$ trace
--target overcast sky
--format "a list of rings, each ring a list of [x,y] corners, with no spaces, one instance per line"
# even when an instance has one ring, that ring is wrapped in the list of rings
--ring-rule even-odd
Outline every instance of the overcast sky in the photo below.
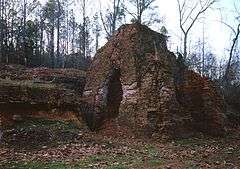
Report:
[[[240,6],[239,0],[219,0],[219,2],[214,5],[214,10],[211,9],[205,14],[206,18],[198,22],[192,29],[190,33],[191,45],[195,44],[199,39],[203,37],[203,22],[204,20],[205,33],[205,37],[208,44],[207,44],[216,55],[220,58],[227,57],[228,54],[227,51],[229,49],[230,43],[232,38],[230,29],[225,26],[219,22],[221,19],[228,23],[232,25],[237,24],[234,21],[234,2],[238,2],[237,5]],[[178,13],[177,4],[177,0],[156,0],[155,4],[159,7],[156,12],[159,12],[159,15],[165,18],[164,23],[169,32],[170,39],[169,42],[169,49],[176,52],[177,46],[181,46],[180,42],[181,38],[181,32],[179,28]],[[88,0],[89,6],[92,8],[88,10],[88,15],[92,16],[100,7],[99,2],[101,2],[103,8],[107,8],[110,0]],[[80,12],[79,8],[77,9],[78,4],[76,4],[74,9],[78,14],[75,16],[81,18]],[[152,27],[153,29],[158,30],[160,26],[158,27]],[[47,0],[39,0],[43,3]]]
[[[229,44],[231,32],[226,26],[219,22],[222,19],[230,24],[234,24],[233,22],[234,18],[233,9],[235,0],[221,0],[216,4],[214,6],[214,10],[210,10],[205,14],[206,18],[200,22],[196,23],[192,29],[191,33],[192,41],[198,41],[198,39],[203,37],[203,25],[202,21],[204,21],[205,33],[205,37],[209,47],[220,57],[226,56],[227,54],[226,49],[229,49]],[[170,39],[172,43],[175,43],[172,48],[176,47],[177,43],[179,43],[179,31],[180,33],[178,18],[179,18],[178,13],[176,0],[157,0],[159,5],[161,15],[165,16],[166,19],[165,22],[166,25],[169,30],[169,35],[173,37]],[[221,9],[221,13],[220,10],[218,10]],[[171,49],[174,50],[176,49]]]

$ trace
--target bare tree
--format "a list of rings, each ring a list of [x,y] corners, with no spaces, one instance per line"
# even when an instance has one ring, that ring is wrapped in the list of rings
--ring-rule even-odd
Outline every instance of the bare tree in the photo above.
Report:
[[[26,53],[26,24],[27,10],[27,0],[24,0],[23,3],[23,45],[24,49],[25,57],[27,56]],[[26,62],[30,59],[26,58]],[[26,65],[27,67],[29,63],[25,63]]]
[[[51,59],[51,67],[54,68],[55,66],[55,55],[54,51],[55,47],[55,41],[54,43],[55,37],[55,31],[57,11],[56,13],[57,10],[58,12],[56,0],[48,0],[43,9],[44,11],[44,16],[48,22],[47,24],[48,26],[49,32],[48,32],[50,36],[49,41],[49,52]]]
[[[237,7],[236,3],[234,3],[235,13],[236,13],[235,16],[235,21],[237,22],[236,26],[234,26],[225,22],[222,20],[220,22],[230,29],[232,34],[233,34],[233,38],[229,54],[229,58],[227,64],[225,73],[223,77],[223,82],[226,87],[229,85],[230,81],[230,73],[232,62],[234,55],[235,52],[234,52],[236,48],[240,34],[240,13],[238,8]]]
[[[60,2],[61,1],[57,0],[57,55],[56,56],[59,60],[60,54],[60,23],[61,11],[61,7]]]
[[[118,22],[122,20],[124,16],[124,12],[122,4],[122,0],[113,0],[112,5],[109,9],[107,9],[105,16],[103,15],[102,11],[100,11],[100,15],[103,25],[103,27],[107,35],[107,38],[110,38],[116,30],[116,29]]]
[[[89,18],[86,13],[87,11],[87,6],[88,0],[80,0],[81,3],[80,4],[81,9],[82,13],[82,18],[83,22],[80,29],[81,29],[80,32],[81,35],[79,36],[83,37],[81,39],[81,52],[84,58],[88,58],[90,57],[88,53],[88,46],[89,40],[88,42],[89,35],[88,37],[89,27]]]
[[[224,78],[224,80],[223,78],[225,84],[228,85],[229,83],[229,77],[231,65],[234,51],[235,48],[240,34],[240,22],[237,26],[236,30],[231,26],[225,23],[225,25],[228,25],[228,28],[229,26],[234,34],[234,36],[230,51],[229,56],[229,57],[225,73]]]
[[[23,7],[22,12],[23,12],[22,17],[23,23],[22,28],[23,34],[22,32],[23,42],[24,59],[25,64],[24,62],[24,64],[27,66],[29,66],[30,58],[31,56],[28,55],[27,50],[27,42],[26,38],[27,34],[26,30],[27,24],[27,18],[29,14],[29,13],[33,13],[34,9],[37,8],[38,4],[36,0],[23,0],[22,9]]]
[[[203,29],[202,42],[202,72],[201,72],[203,76],[205,73],[205,25],[203,22],[203,27],[202,31]]]
[[[63,51],[65,51],[65,54],[68,55],[69,53],[69,45],[70,33],[69,35],[70,24],[69,26],[70,20],[69,20],[71,9],[70,11],[70,6],[76,1],[74,0],[66,0],[62,1],[64,2],[64,9],[65,13],[63,14],[64,16],[64,23],[65,21],[64,28],[65,28],[63,32],[64,40],[63,39],[62,44],[64,47]]]
[[[196,22],[200,17],[202,15],[217,1],[215,0],[197,0],[193,2],[192,1],[184,0],[181,3],[180,0],[177,0],[179,16],[179,25],[184,37],[183,42],[183,56],[186,61],[187,55],[187,42],[189,33],[192,28]],[[193,4],[188,4],[191,3]]]
[[[86,0],[82,0],[82,7],[81,5],[82,9],[83,25],[82,24],[83,28],[82,26],[83,32],[82,31],[83,40],[82,38],[83,42],[82,40],[83,46],[83,51],[82,52],[85,59],[86,57],[86,28],[87,30],[86,26],[87,28],[86,21]]]
[[[0,61],[2,61],[3,55],[3,42],[4,36],[3,38],[4,34],[4,30],[3,28],[4,26],[3,27],[4,19],[4,10],[5,2],[4,0],[0,0],[0,21],[1,19],[0,26]]]
[[[146,10],[150,9],[154,9],[151,5],[157,0],[129,0],[130,3],[134,5],[132,6],[134,6],[136,10],[135,12],[130,12],[126,7],[126,9],[130,15],[131,14],[134,18],[134,21],[135,19],[138,23],[142,23],[142,20],[143,14]]]
[[[93,18],[94,22],[93,20],[93,26],[92,24],[93,27],[93,31],[92,29],[94,36],[95,34],[95,52],[97,52],[99,46],[99,42],[100,32],[102,30],[101,26],[99,22],[99,17],[98,13],[96,13]]]

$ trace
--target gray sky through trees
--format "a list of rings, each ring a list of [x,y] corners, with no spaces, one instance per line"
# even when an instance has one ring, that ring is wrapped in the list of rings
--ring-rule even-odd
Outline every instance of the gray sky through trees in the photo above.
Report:
[[[234,1],[239,7],[240,5],[239,0],[220,0],[212,7],[215,9],[210,9],[205,15],[205,19],[200,19],[192,29],[189,35],[189,45],[192,46],[200,39],[202,39],[203,25],[205,28],[205,40],[212,51],[220,58],[228,58],[228,50],[230,47],[232,39],[231,34],[231,30],[219,22],[222,20],[227,23],[231,25],[238,24],[234,22]],[[155,4],[159,7],[156,12],[159,12],[159,16],[163,17],[164,21],[163,25],[165,25],[168,30],[170,38],[169,41],[169,46],[170,50],[175,51],[180,48],[181,44],[181,31],[179,27],[179,23],[178,18],[179,20],[177,5],[177,0],[156,0]],[[101,5],[102,10],[106,9],[110,3],[110,0],[88,0],[88,16],[92,17],[99,10]],[[80,8],[80,3],[76,0],[75,4],[73,8],[76,13],[76,19],[81,21],[81,16],[79,8]],[[154,30],[159,31],[160,29],[160,25],[151,26]],[[102,40],[100,45],[104,45],[107,40]],[[43,4],[47,0],[40,0]],[[130,19],[128,18],[127,22],[130,22]]]

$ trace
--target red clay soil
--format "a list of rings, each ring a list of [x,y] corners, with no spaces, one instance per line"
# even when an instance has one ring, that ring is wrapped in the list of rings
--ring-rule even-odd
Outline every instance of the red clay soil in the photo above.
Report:
[[[72,114],[79,115],[78,107],[82,104],[81,97],[82,93],[85,83],[85,72],[80,70],[68,69],[59,69],[37,68],[28,68],[18,65],[0,65],[1,70],[0,71],[0,121],[2,125],[9,124],[15,121],[23,120],[30,117],[40,117],[50,119],[73,119],[71,118],[77,119]],[[81,116],[78,117],[81,119]]]

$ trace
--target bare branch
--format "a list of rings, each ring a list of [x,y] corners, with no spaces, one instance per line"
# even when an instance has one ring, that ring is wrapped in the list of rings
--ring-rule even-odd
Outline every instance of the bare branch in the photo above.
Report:
[[[210,6],[216,2],[216,0],[211,0],[210,2],[203,7],[202,8],[193,19],[192,23],[190,25],[187,30],[188,33],[192,27],[199,17],[199,16],[205,12]]]
[[[234,37],[230,52],[229,57],[229,58],[225,74],[224,79],[226,85],[230,84],[229,83],[229,75],[231,64],[232,59],[233,55],[233,52],[238,39],[240,34],[240,22],[237,27],[237,32],[235,37]]]
[[[197,7],[198,3],[196,3],[189,13],[185,18],[183,22],[182,20],[182,25],[184,25],[191,16],[194,11]]]
[[[126,8],[125,6],[123,7],[125,11],[129,14],[135,19],[137,19],[137,14],[129,11],[128,8]]]
[[[237,33],[236,31],[232,26],[227,23],[223,21],[218,21],[228,27],[230,29],[232,29],[230,30],[234,33],[235,37]]]
[[[108,37],[109,35],[110,37],[110,32],[109,34],[106,24],[106,22],[104,21],[102,12],[100,10],[100,14],[101,20],[103,24],[104,29]]]
[[[183,55],[185,60],[187,56],[187,40],[189,31],[191,30],[193,26],[202,14],[214,4],[217,0],[205,0],[207,1],[201,0],[197,1],[191,8],[186,5],[187,4],[187,0],[184,0],[181,6],[180,0],[177,0],[179,16],[179,25],[182,32],[184,36],[184,45],[183,43],[184,50],[184,54]],[[199,7],[200,5],[200,8],[197,12],[197,10]],[[187,26],[187,21],[190,24],[188,25]],[[196,13],[195,15],[193,14]]]

